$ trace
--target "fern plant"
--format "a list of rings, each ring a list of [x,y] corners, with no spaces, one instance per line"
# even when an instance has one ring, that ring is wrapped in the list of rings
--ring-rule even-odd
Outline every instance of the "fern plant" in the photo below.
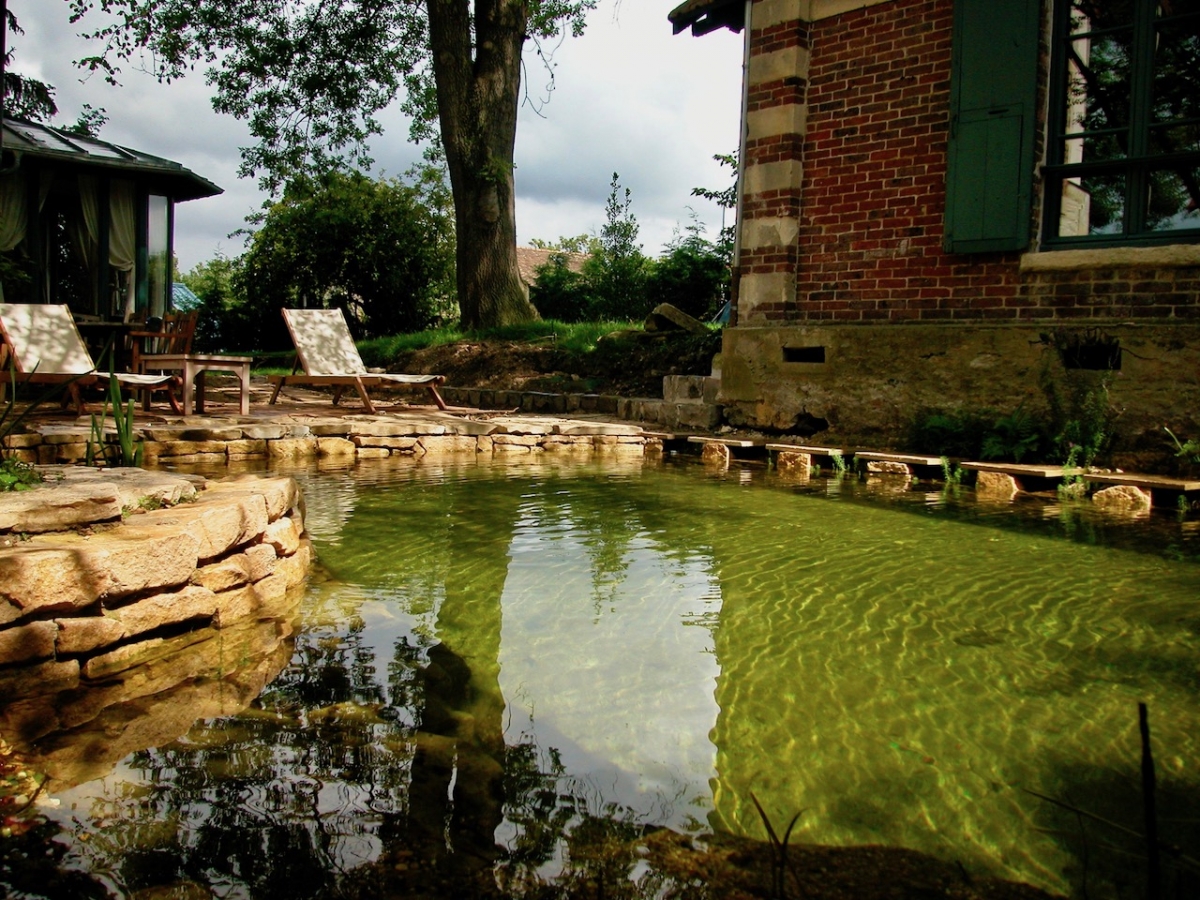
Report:
[[[1019,406],[1015,411],[996,420],[991,429],[982,442],[981,451],[982,458],[986,460],[1011,460],[1018,463],[1025,457],[1036,452],[1041,440],[1041,430],[1035,418]]]

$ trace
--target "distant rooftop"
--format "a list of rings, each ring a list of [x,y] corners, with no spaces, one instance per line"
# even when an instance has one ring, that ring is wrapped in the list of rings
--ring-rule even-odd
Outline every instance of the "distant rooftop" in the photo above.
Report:
[[[172,308],[183,311],[188,311],[199,308],[203,302],[199,297],[184,284],[179,282],[172,282]]]
[[[80,166],[123,171],[147,181],[151,190],[181,201],[213,196],[223,193],[222,189],[176,162],[94,138],[75,134],[48,126],[12,118],[3,118],[3,150],[22,156]]]
[[[533,285],[536,280],[536,269],[549,263],[552,256],[559,255],[566,257],[567,267],[570,271],[580,272],[584,263],[590,257],[587,253],[571,253],[558,250],[550,250],[522,247],[517,247],[518,270],[522,281],[527,285]]]

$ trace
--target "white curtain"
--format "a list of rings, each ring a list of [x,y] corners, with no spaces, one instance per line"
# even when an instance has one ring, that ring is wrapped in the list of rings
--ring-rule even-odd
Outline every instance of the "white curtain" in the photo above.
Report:
[[[113,180],[110,186],[110,207],[109,264],[115,270],[126,274],[126,295],[124,299],[123,318],[128,321],[133,316],[135,300],[135,284],[134,271],[136,255],[136,230],[135,221],[136,193],[133,181]]]
[[[68,226],[73,246],[85,268],[91,273],[97,261],[99,237],[97,182],[94,176],[79,174],[77,178],[80,204],[80,215],[69,217]]]

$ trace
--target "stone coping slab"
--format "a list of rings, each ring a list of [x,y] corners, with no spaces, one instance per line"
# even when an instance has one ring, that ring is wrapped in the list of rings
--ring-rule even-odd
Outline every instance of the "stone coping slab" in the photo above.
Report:
[[[25,491],[0,492],[0,533],[31,534],[70,530],[110,521],[116,521],[133,510],[169,506],[195,499],[204,482],[201,477],[131,468],[101,470],[89,467],[65,466],[38,467],[45,480]]]

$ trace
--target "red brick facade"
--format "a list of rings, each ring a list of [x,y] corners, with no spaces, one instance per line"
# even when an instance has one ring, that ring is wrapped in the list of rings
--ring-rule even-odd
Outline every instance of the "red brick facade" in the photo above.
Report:
[[[1200,267],[1105,269],[1080,271],[1021,271],[1021,253],[955,255],[942,250],[951,72],[952,0],[895,0],[810,23],[793,22],[751,32],[752,57],[799,45],[811,52],[808,78],[782,78],[749,86],[748,111],[796,102],[807,107],[805,133],[776,135],[747,143],[747,166],[798,160],[802,167],[802,183],[789,190],[764,191],[744,198],[744,221],[774,217],[799,219],[799,236],[794,245],[754,247],[742,252],[742,274],[793,273],[795,297],[778,297],[746,309],[741,324],[847,324],[1085,320],[1200,320]]]

